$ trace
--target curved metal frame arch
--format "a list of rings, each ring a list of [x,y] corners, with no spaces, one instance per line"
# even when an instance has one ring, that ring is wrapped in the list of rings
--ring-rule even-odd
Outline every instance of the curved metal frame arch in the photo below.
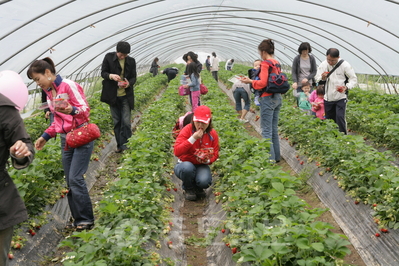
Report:
[[[265,12],[271,14],[277,14],[275,13],[284,14],[288,14],[298,16],[297,14],[288,13],[271,11],[254,10],[254,12]],[[232,12],[232,10],[221,10],[219,5],[218,8],[217,6],[218,10],[213,12],[217,13],[222,12]],[[350,49],[348,49],[344,46],[348,51],[365,62],[367,64],[369,64],[365,61]],[[378,71],[373,67],[370,64],[368,65],[378,73],[381,73]],[[235,9],[235,13],[236,12],[241,10],[236,7],[231,7]],[[391,34],[396,37],[398,37],[397,36],[386,30],[381,28],[383,30]],[[354,48],[357,50],[359,50],[354,47],[350,43],[346,42],[350,46]],[[145,5],[147,5],[152,4],[158,2],[162,2],[160,1],[149,3]],[[247,12],[251,9],[240,9]],[[387,74],[384,69],[380,66],[383,71],[386,75],[388,75]],[[342,13],[346,15],[349,15],[345,12],[337,11]],[[297,27],[296,25],[292,25],[287,23],[287,25]],[[194,10],[198,10],[200,8],[206,8],[204,7],[199,7]],[[213,15],[212,19],[215,19],[216,15]],[[364,21],[366,21],[358,17],[355,18],[359,19]],[[133,1],[129,1],[126,3],[135,2]],[[199,13],[198,12],[196,13],[192,13],[189,15],[195,14]],[[316,19],[317,18],[311,17],[308,18]],[[265,19],[260,19],[261,20],[265,21],[263,20],[270,21]],[[336,24],[338,26],[342,27],[342,25]],[[193,10],[192,8],[190,9],[184,9],[187,10]],[[98,13],[102,11],[98,11],[94,13]],[[301,2],[305,2],[309,3],[307,1],[303,1]],[[87,50],[90,48],[88,47],[85,49]],[[236,16],[229,16],[232,17],[238,17]],[[222,7],[226,8],[226,5]],[[314,27],[314,24],[310,26]],[[137,8],[136,6],[132,9]],[[86,17],[90,16],[91,15],[87,15]],[[63,40],[70,38],[68,37]],[[345,42],[346,41],[341,39],[341,40]],[[310,3],[316,5],[318,4]],[[367,55],[363,53],[366,57]],[[259,20],[257,17],[256,20]],[[219,16],[216,18],[220,18]],[[238,18],[242,18],[244,17],[240,17]],[[334,41],[330,39],[330,41]],[[215,8],[214,5],[213,8]],[[209,11],[206,12],[209,13]],[[100,20],[101,21],[105,19]],[[326,6],[321,6],[324,7]],[[183,10],[178,10],[181,11]],[[288,18],[291,19],[293,18]]]
[[[21,49],[9,57],[7,58],[2,62],[0,62],[0,65],[3,64],[22,51],[38,41],[64,28],[76,22],[98,13],[109,10],[109,8],[104,8],[102,9],[97,11],[89,14],[83,17],[81,17],[71,22],[67,23],[67,24],[52,31],[47,33],[47,34],[38,38],[27,45],[22,49]],[[120,14],[126,12],[145,6],[146,6],[154,3],[166,1],[164,0],[158,0],[156,1],[131,8],[117,13]],[[54,44],[54,46],[55,46],[65,40],[83,30],[87,28],[88,26],[83,27],[85,28],[81,28],[59,41]],[[124,3],[125,4],[133,2],[137,2],[139,0],[132,0]],[[110,15],[99,21],[101,21],[111,17],[114,17],[114,15]],[[28,25],[28,24],[32,23],[33,19],[28,23],[24,24],[24,26]],[[120,4],[109,7],[111,8],[120,6]],[[50,13],[58,9],[59,8],[55,8],[50,11]],[[42,14],[36,17],[36,18],[40,17],[44,14],[42,12]],[[72,2],[77,1],[75,0],[68,2],[68,4]],[[43,55],[45,53],[42,53],[39,57]],[[48,14],[48,12],[45,13]]]

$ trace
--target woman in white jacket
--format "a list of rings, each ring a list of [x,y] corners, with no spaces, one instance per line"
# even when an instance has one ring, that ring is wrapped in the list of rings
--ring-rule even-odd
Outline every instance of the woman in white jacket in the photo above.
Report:
[[[211,64],[211,69],[212,75],[216,81],[218,81],[218,77],[219,63],[220,62],[219,57],[218,59],[215,52],[213,52],[212,55],[213,56]]]

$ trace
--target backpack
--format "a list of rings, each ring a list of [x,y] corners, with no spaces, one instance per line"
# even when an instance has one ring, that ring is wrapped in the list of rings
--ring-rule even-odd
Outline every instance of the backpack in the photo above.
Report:
[[[290,85],[289,85],[287,76],[286,74],[281,72],[281,68],[280,64],[275,64],[269,60],[266,60],[269,66],[269,75],[268,79],[267,86],[261,90],[262,94],[263,92],[272,93],[285,93],[290,89]],[[273,68],[277,70],[273,72],[272,73]]]

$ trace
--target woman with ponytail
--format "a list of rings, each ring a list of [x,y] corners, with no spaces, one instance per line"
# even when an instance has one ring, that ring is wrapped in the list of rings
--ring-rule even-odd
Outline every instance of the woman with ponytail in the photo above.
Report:
[[[262,136],[262,137],[271,140],[270,153],[270,160],[273,162],[278,162],[281,160],[278,130],[278,125],[279,115],[282,104],[282,100],[281,93],[271,93],[263,92],[259,98],[260,106]],[[268,85],[269,71],[269,67],[272,66],[272,73],[278,74],[280,64],[274,57],[274,42],[270,38],[261,42],[258,47],[259,54],[263,60],[261,63],[261,69],[259,75],[260,80],[253,80],[246,77],[241,80],[245,83],[251,83],[253,88],[256,90],[262,90]]]
[[[54,115],[54,121],[36,141],[35,146],[36,150],[41,150],[49,139],[55,137],[59,132],[61,139],[61,151],[63,168],[68,188],[69,188],[67,197],[73,221],[72,223],[67,223],[66,229],[75,229],[79,231],[89,229],[94,225],[94,218],[92,204],[84,178],[84,175],[87,170],[93,148],[93,142],[84,145],[76,148],[66,148],[66,134],[76,127],[82,126],[88,123],[89,119],[90,109],[82,88],[79,84],[71,80],[63,79],[60,75],[56,75],[55,65],[51,59],[47,57],[41,60],[37,60],[32,63],[27,72],[27,76],[38,84],[46,94],[50,110]]]

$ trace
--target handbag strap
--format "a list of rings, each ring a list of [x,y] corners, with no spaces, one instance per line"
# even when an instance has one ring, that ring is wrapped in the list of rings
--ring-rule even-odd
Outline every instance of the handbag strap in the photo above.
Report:
[[[344,59],[340,60],[328,74],[327,73],[326,80],[327,80],[330,75],[345,61],[343,60]]]

